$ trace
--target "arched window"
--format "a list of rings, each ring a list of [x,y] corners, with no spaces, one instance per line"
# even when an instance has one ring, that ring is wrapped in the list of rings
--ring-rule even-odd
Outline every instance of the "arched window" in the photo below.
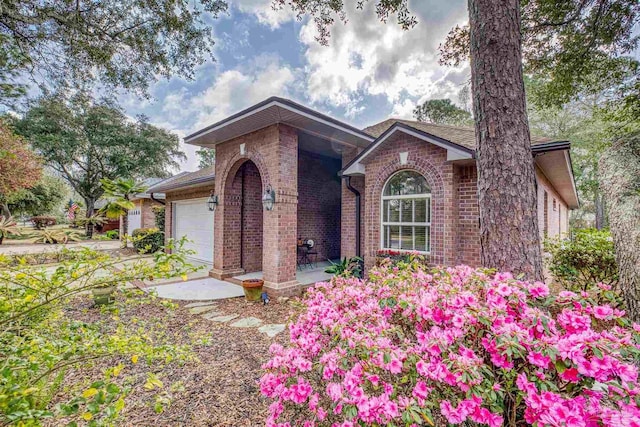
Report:
[[[430,253],[431,205],[431,191],[424,177],[416,171],[404,170],[395,174],[387,181],[382,194],[382,217],[381,245],[382,249],[408,250]]]

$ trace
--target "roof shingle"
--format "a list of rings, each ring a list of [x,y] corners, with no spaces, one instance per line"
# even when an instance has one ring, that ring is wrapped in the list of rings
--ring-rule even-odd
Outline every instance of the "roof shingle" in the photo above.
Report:
[[[449,141],[453,143],[470,149],[475,150],[475,129],[471,127],[443,125],[403,119],[391,118],[363,129],[363,131],[377,138],[397,122],[412,127],[417,130],[424,132]],[[531,146],[552,142],[552,139],[535,136],[531,135]]]

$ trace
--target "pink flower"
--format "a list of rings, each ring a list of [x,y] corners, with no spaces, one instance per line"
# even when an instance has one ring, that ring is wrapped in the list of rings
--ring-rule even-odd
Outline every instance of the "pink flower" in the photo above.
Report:
[[[536,282],[530,285],[529,285],[528,289],[531,296],[535,298],[544,298],[548,296],[549,294],[549,289],[547,285],[542,282]]]
[[[429,389],[424,381],[418,381],[415,386],[412,393],[413,396],[419,399],[427,399],[430,389]]]
[[[528,354],[527,358],[530,363],[536,366],[543,368],[547,368],[551,362],[551,361],[550,357],[546,356],[544,356],[540,353],[536,352],[532,352]]]
[[[303,378],[299,378],[297,384],[292,385],[289,389],[291,392],[291,400],[294,402],[299,404],[304,402],[307,398],[312,392],[313,390],[310,384]]]
[[[608,305],[604,305],[602,306],[598,306],[594,307],[593,312],[593,316],[598,319],[604,320],[605,319],[610,319],[612,318],[614,313],[612,308]]]
[[[565,381],[576,383],[579,381],[578,372],[579,371],[575,368],[569,368],[565,370],[559,376]]]

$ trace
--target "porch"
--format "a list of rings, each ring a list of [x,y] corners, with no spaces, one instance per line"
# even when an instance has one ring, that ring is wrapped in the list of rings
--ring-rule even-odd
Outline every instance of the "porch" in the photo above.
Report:
[[[314,284],[318,282],[331,280],[332,274],[326,273],[325,271],[332,263],[328,261],[319,261],[311,267],[298,267],[296,271],[296,279],[302,287]],[[254,279],[263,279],[263,271],[257,271],[232,277],[226,280],[240,285],[243,280]],[[336,263],[340,260],[334,260]]]

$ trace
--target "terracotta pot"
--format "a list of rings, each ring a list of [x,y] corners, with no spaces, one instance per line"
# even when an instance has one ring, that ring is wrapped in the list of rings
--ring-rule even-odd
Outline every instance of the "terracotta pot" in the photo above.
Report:
[[[94,303],[97,305],[104,305],[113,303],[115,301],[114,294],[116,290],[116,286],[108,286],[106,287],[101,287],[92,289],[92,293],[94,298]]]
[[[263,288],[264,281],[261,279],[248,279],[242,281],[242,284],[246,300],[249,301],[260,301]]]

